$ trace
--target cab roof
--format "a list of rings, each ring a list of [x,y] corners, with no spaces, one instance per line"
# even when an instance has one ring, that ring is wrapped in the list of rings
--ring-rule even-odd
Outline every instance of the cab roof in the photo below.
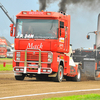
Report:
[[[62,13],[58,12],[51,12],[45,11],[47,12],[41,11],[22,11],[15,16],[18,18],[50,18],[55,19],[53,18],[57,19],[62,18],[62,19],[66,19],[68,15],[65,15],[65,13],[61,12]]]

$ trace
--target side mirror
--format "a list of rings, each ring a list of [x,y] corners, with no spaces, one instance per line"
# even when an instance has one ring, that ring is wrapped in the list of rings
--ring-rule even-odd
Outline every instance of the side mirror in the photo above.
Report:
[[[12,26],[15,26],[12,24],[10,24],[11,29],[10,30],[10,36],[13,37],[15,36],[15,27]],[[14,36],[13,33],[13,28],[14,28]]]
[[[87,35],[87,39],[90,39],[90,35]]]
[[[10,24],[11,29],[10,30],[10,36],[13,36],[13,24]]]

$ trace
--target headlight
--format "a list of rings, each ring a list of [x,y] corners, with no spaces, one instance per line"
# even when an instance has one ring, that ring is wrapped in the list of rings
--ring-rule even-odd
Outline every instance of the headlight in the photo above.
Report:
[[[16,67],[16,71],[19,71],[18,67],[17,69]]]
[[[48,59],[48,62],[52,62],[52,59]]]
[[[52,55],[48,55],[48,58],[52,58]]]
[[[48,58],[52,58],[52,53],[48,53]]]
[[[20,52],[17,52],[16,57],[20,57]]]
[[[24,71],[25,70],[21,68],[20,71]]]
[[[20,52],[16,52],[16,60],[19,60],[20,62]]]
[[[48,62],[52,62],[53,54],[52,53],[48,53]]]
[[[15,59],[20,61],[20,58],[17,58]]]

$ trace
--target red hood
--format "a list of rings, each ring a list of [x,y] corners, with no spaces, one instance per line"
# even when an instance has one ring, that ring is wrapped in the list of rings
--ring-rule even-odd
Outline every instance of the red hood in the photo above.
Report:
[[[0,47],[0,49],[4,49],[3,50],[7,48],[5,47]]]
[[[0,53],[3,52],[1,53],[6,52],[7,52],[7,49],[4,47],[0,47]]]
[[[30,40],[26,39],[21,39],[23,40],[19,39],[15,39],[15,50],[24,50],[30,48],[39,49],[43,51],[52,51],[53,49],[53,51],[57,50],[57,41],[56,43],[54,39],[54,41],[42,40],[38,40],[28,39]]]

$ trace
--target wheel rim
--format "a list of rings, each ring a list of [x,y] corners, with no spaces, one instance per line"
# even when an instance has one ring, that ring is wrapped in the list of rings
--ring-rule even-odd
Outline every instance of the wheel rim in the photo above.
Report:
[[[59,76],[60,80],[62,80],[63,74],[62,69],[60,69]]]
[[[80,70],[78,68],[78,73],[77,78],[80,79]]]

